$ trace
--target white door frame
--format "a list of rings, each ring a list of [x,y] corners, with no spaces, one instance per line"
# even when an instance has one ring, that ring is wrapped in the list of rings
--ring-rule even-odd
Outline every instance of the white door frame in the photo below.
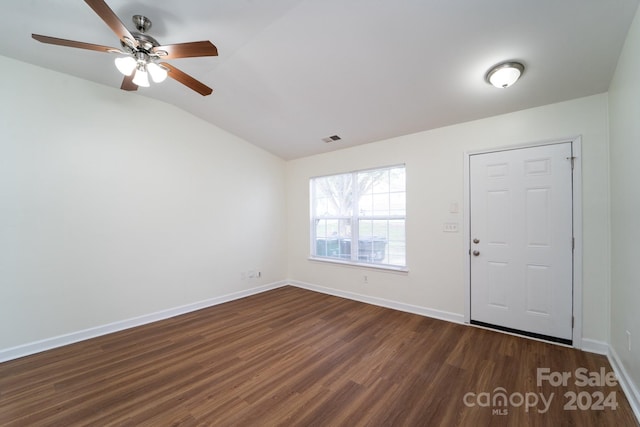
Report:
[[[470,324],[471,318],[471,261],[470,252],[471,248],[470,225],[470,172],[469,168],[471,155],[557,144],[571,142],[574,161],[574,166],[572,174],[573,186],[573,233],[575,245],[573,255],[573,312],[574,322],[572,342],[573,347],[581,349],[582,345],[582,201],[581,136],[572,137],[539,142],[506,146],[480,150],[464,151],[464,191],[463,230],[465,266],[465,314],[464,319],[465,323]]]

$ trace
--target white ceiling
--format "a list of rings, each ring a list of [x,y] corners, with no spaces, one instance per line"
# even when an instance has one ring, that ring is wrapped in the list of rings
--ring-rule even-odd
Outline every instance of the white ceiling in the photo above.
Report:
[[[131,15],[144,14],[154,22],[149,33],[163,44],[211,40],[219,49],[219,57],[178,59],[169,62],[215,89],[213,94],[205,98],[172,80],[133,92],[129,96],[149,96],[178,106],[285,159],[291,159],[607,91],[622,46],[639,0],[203,0],[181,1],[155,0],[106,0],[109,6],[131,30]],[[117,47],[120,42],[100,18],[81,0],[25,0],[4,2],[0,16],[0,54],[117,88],[122,80],[110,54],[42,44],[30,38],[32,33]],[[484,80],[485,72],[494,64],[509,59],[521,60],[527,67],[521,82],[506,90],[492,88]],[[327,144],[321,138],[336,134],[344,140]]]

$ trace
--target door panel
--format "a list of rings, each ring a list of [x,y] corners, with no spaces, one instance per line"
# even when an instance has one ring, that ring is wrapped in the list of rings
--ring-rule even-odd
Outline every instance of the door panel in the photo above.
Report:
[[[471,289],[471,320],[477,322],[565,340],[572,339],[573,260],[572,237],[572,192],[571,143],[550,145],[480,154],[470,156],[470,175]]]

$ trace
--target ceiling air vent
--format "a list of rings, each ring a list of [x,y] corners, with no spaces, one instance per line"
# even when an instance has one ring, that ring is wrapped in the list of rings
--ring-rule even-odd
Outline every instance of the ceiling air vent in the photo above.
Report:
[[[331,136],[323,138],[321,139],[326,143],[330,143],[332,142],[341,140],[341,137],[337,136],[339,135],[334,135],[332,136]]]

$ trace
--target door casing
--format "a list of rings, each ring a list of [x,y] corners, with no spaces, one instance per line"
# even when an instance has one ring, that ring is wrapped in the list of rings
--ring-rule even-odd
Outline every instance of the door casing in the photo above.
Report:
[[[464,152],[464,189],[463,230],[465,266],[465,314],[464,319],[465,323],[470,324],[471,318],[471,261],[470,252],[471,248],[470,223],[470,189],[469,185],[470,167],[470,159],[471,155],[557,144],[570,142],[572,146],[574,165],[572,174],[573,194],[573,234],[575,244],[573,254],[573,309],[574,325],[573,329],[572,346],[576,348],[582,348],[582,208],[581,136],[570,137],[531,143],[505,146],[479,150],[468,151]]]

